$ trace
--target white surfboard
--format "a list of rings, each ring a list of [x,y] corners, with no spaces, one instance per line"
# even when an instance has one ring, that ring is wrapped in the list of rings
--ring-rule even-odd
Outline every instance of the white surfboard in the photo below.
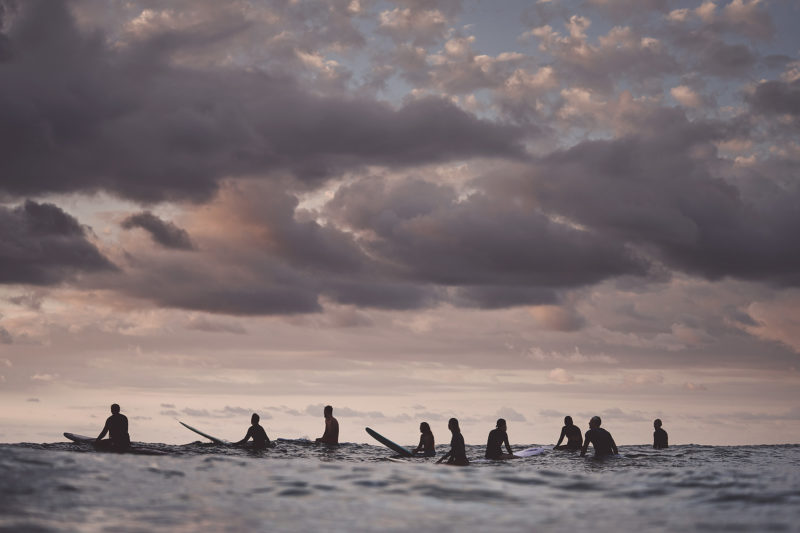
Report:
[[[229,444],[229,442],[215,437],[201,431],[189,425],[182,422],[183,421],[177,421],[182,425],[188,429],[208,439],[213,443],[221,445],[225,445]]]
[[[513,453],[514,457],[522,458],[540,455],[548,451],[548,448],[542,447],[534,447],[526,449]]]

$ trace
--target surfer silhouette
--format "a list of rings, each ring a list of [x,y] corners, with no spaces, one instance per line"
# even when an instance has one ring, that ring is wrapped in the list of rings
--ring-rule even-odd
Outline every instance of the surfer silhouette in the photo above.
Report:
[[[668,448],[668,435],[666,431],[661,427],[663,422],[659,419],[655,419],[653,424],[655,430],[653,435],[654,439],[653,448],[657,449],[661,449]]]
[[[584,457],[590,443],[592,444],[595,452],[595,457],[601,457],[619,453],[613,438],[609,432],[600,427],[602,419],[598,416],[593,416],[589,423],[590,429],[586,432],[584,441],[580,455]]]
[[[417,448],[411,453],[420,454],[427,457],[436,456],[435,447],[434,436],[428,422],[421,422],[419,427],[421,434],[419,444]]]
[[[327,405],[324,409],[325,425],[325,430],[322,437],[316,439],[316,443],[333,444],[338,444],[339,426],[337,419],[332,416],[333,406]]]
[[[562,428],[560,436],[554,448],[558,450],[577,450],[581,449],[583,441],[580,429],[576,426],[574,424],[571,416],[565,416],[564,423],[565,424]],[[562,446],[561,443],[566,436],[568,442]]]
[[[485,459],[509,459],[514,458],[508,439],[506,422],[502,417],[496,421],[496,428],[489,432],[485,454]],[[508,453],[503,453],[502,448],[503,443]]]
[[[259,424],[260,418],[259,414],[253,413],[251,417],[251,425],[243,439],[235,443],[237,445],[244,445],[251,437],[253,440],[252,448],[263,449],[269,447],[271,443],[263,427]]]
[[[130,437],[128,431],[128,418],[120,413],[120,406],[116,403],[111,405],[111,411],[112,415],[108,417],[102,431],[95,441],[95,447],[115,451],[123,451],[130,448]],[[108,440],[103,440],[106,434],[110,435]]]
[[[437,461],[437,464],[441,463],[446,460],[447,464],[461,466],[469,465],[469,461],[466,456],[465,443],[464,439],[460,431],[458,419],[454,418],[451,418],[448,423],[448,429],[452,432],[451,444],[450,442],[451,447],[449,451]]]

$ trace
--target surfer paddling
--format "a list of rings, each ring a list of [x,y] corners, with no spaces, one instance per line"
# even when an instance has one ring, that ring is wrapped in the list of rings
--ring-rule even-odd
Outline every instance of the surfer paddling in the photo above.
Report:
[[[112,415],[108,417],[102,431],[95,441],[95,447],[117,451],[124,451],[130,448],[130,437],[128,431],[128,420],[126,416],[121,414],[119,405],[115,403],[111,405],[111,411]],[[110,439],[104,441],[103,439],[107,433]]]
[[[316,439],[316,443],[331,444],[338,445],[339,425],[337,419],[333,417],[332,413],[333,411],[333,407],[329,405],[324,407],[325,427],[323,436]]]
[[[426,457],[431,457],[436,455],[435,448],[434,436],[428,422],[421,422],[419,427],[421,434],[419,444],[417,448],[412,453],[416,455],[422,455]]]
[[[508,440],[506,420],[501,418],[496,421],[496,428],[489,432],[485,454],[485,458],[494,460],[503,459],[512,459],[514,456]],[[508,453],[503,453],[502,448],[503,443]]]
[[[618,450],[613,438],[609,432],[600,427],[602,419],[598,416],[593,416],[589,423],[590,429],[586,432],[584,441],[580,455],[584,457],[590,443],[592,444],[594,449],[596,458],[611,455],[618,455]]]
[[[668,448],[668,435],[666,431],[661,427],[663,422],[659,419],[655,419],[653,424],[655,430],[653,435],[654,439],[653,448],[657,449],[661,449]]]
[[[576,426],[574,424],[571,416],[565,416],[564,421],[564,425],[562,428],[560,436],[554,448],[557,450],[571,450],[575,451],[581,449],[583,443],[582,436],[580,429]],[[561,444],[565,437],[567,438],[567,443],[562,446]]]
[[[251,417],[251,425],[243,439],[235,443],[237,445],[244,445],[249,439],[253,439],[252,448],[264,449],[270,446],[271,442],[266,433],[263,427],[259,424],[260,418],[259,414],[253,413]]]
[[[447,461],[447,464],[461,466],[469,465],[469,461],[466,456],[465,443],[464,439],[460,431],[458,419],[454,418],[451,418],[448,423],[448,429],[452,432],[451,444],[451,448],[442,458],[437,461],[437,464]]]

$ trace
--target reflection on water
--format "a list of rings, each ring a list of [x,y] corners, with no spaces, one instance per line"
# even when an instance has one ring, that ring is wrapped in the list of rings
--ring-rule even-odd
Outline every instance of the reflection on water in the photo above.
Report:
[[[348,444],[333,449],[303,441],[282,441],[276,449],[254,452],[198,443],[181,446],[148,445],[149,449],[165,455],[122,455],[95,453],[74,444],[0,445],[0,531],[240,531],[250,529],[276,531],[564,531],[628,531],[636,529],[651,531],[796,531],[800,491],[800,446],[711,447],[707,446],[677,446],[659,452],[646,447],[623,447],[621,458],[599,461],[560,451],[506,462],[485,462],[462,468],[435,465],[431,459],[397,460],[384,447]],[[470,457],[482,456],[483,447],[467,447]]]

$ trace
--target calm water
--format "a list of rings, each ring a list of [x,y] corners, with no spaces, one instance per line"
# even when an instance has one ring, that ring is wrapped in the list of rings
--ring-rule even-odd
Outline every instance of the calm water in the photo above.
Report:
[[[434,465],[432,460],[391,460],[391,451],[379,446],[346,444],[332,450],[303,441],[286,441],[266,452],[251,452],[197,443],[182,446],[149,445],[167,455],[121,455],[90,452],[75,443],[0,445],[0,531],[30,532],[173,531],[480,531],[800,531],[800,445],[728,447],[677,446],[661,452],[638,446],[621,447],[622,458],[599,461],[560,451],[514,461],[477,464],[463,468]],[[482,456],[482,446],[467,447],[470,457]]]

